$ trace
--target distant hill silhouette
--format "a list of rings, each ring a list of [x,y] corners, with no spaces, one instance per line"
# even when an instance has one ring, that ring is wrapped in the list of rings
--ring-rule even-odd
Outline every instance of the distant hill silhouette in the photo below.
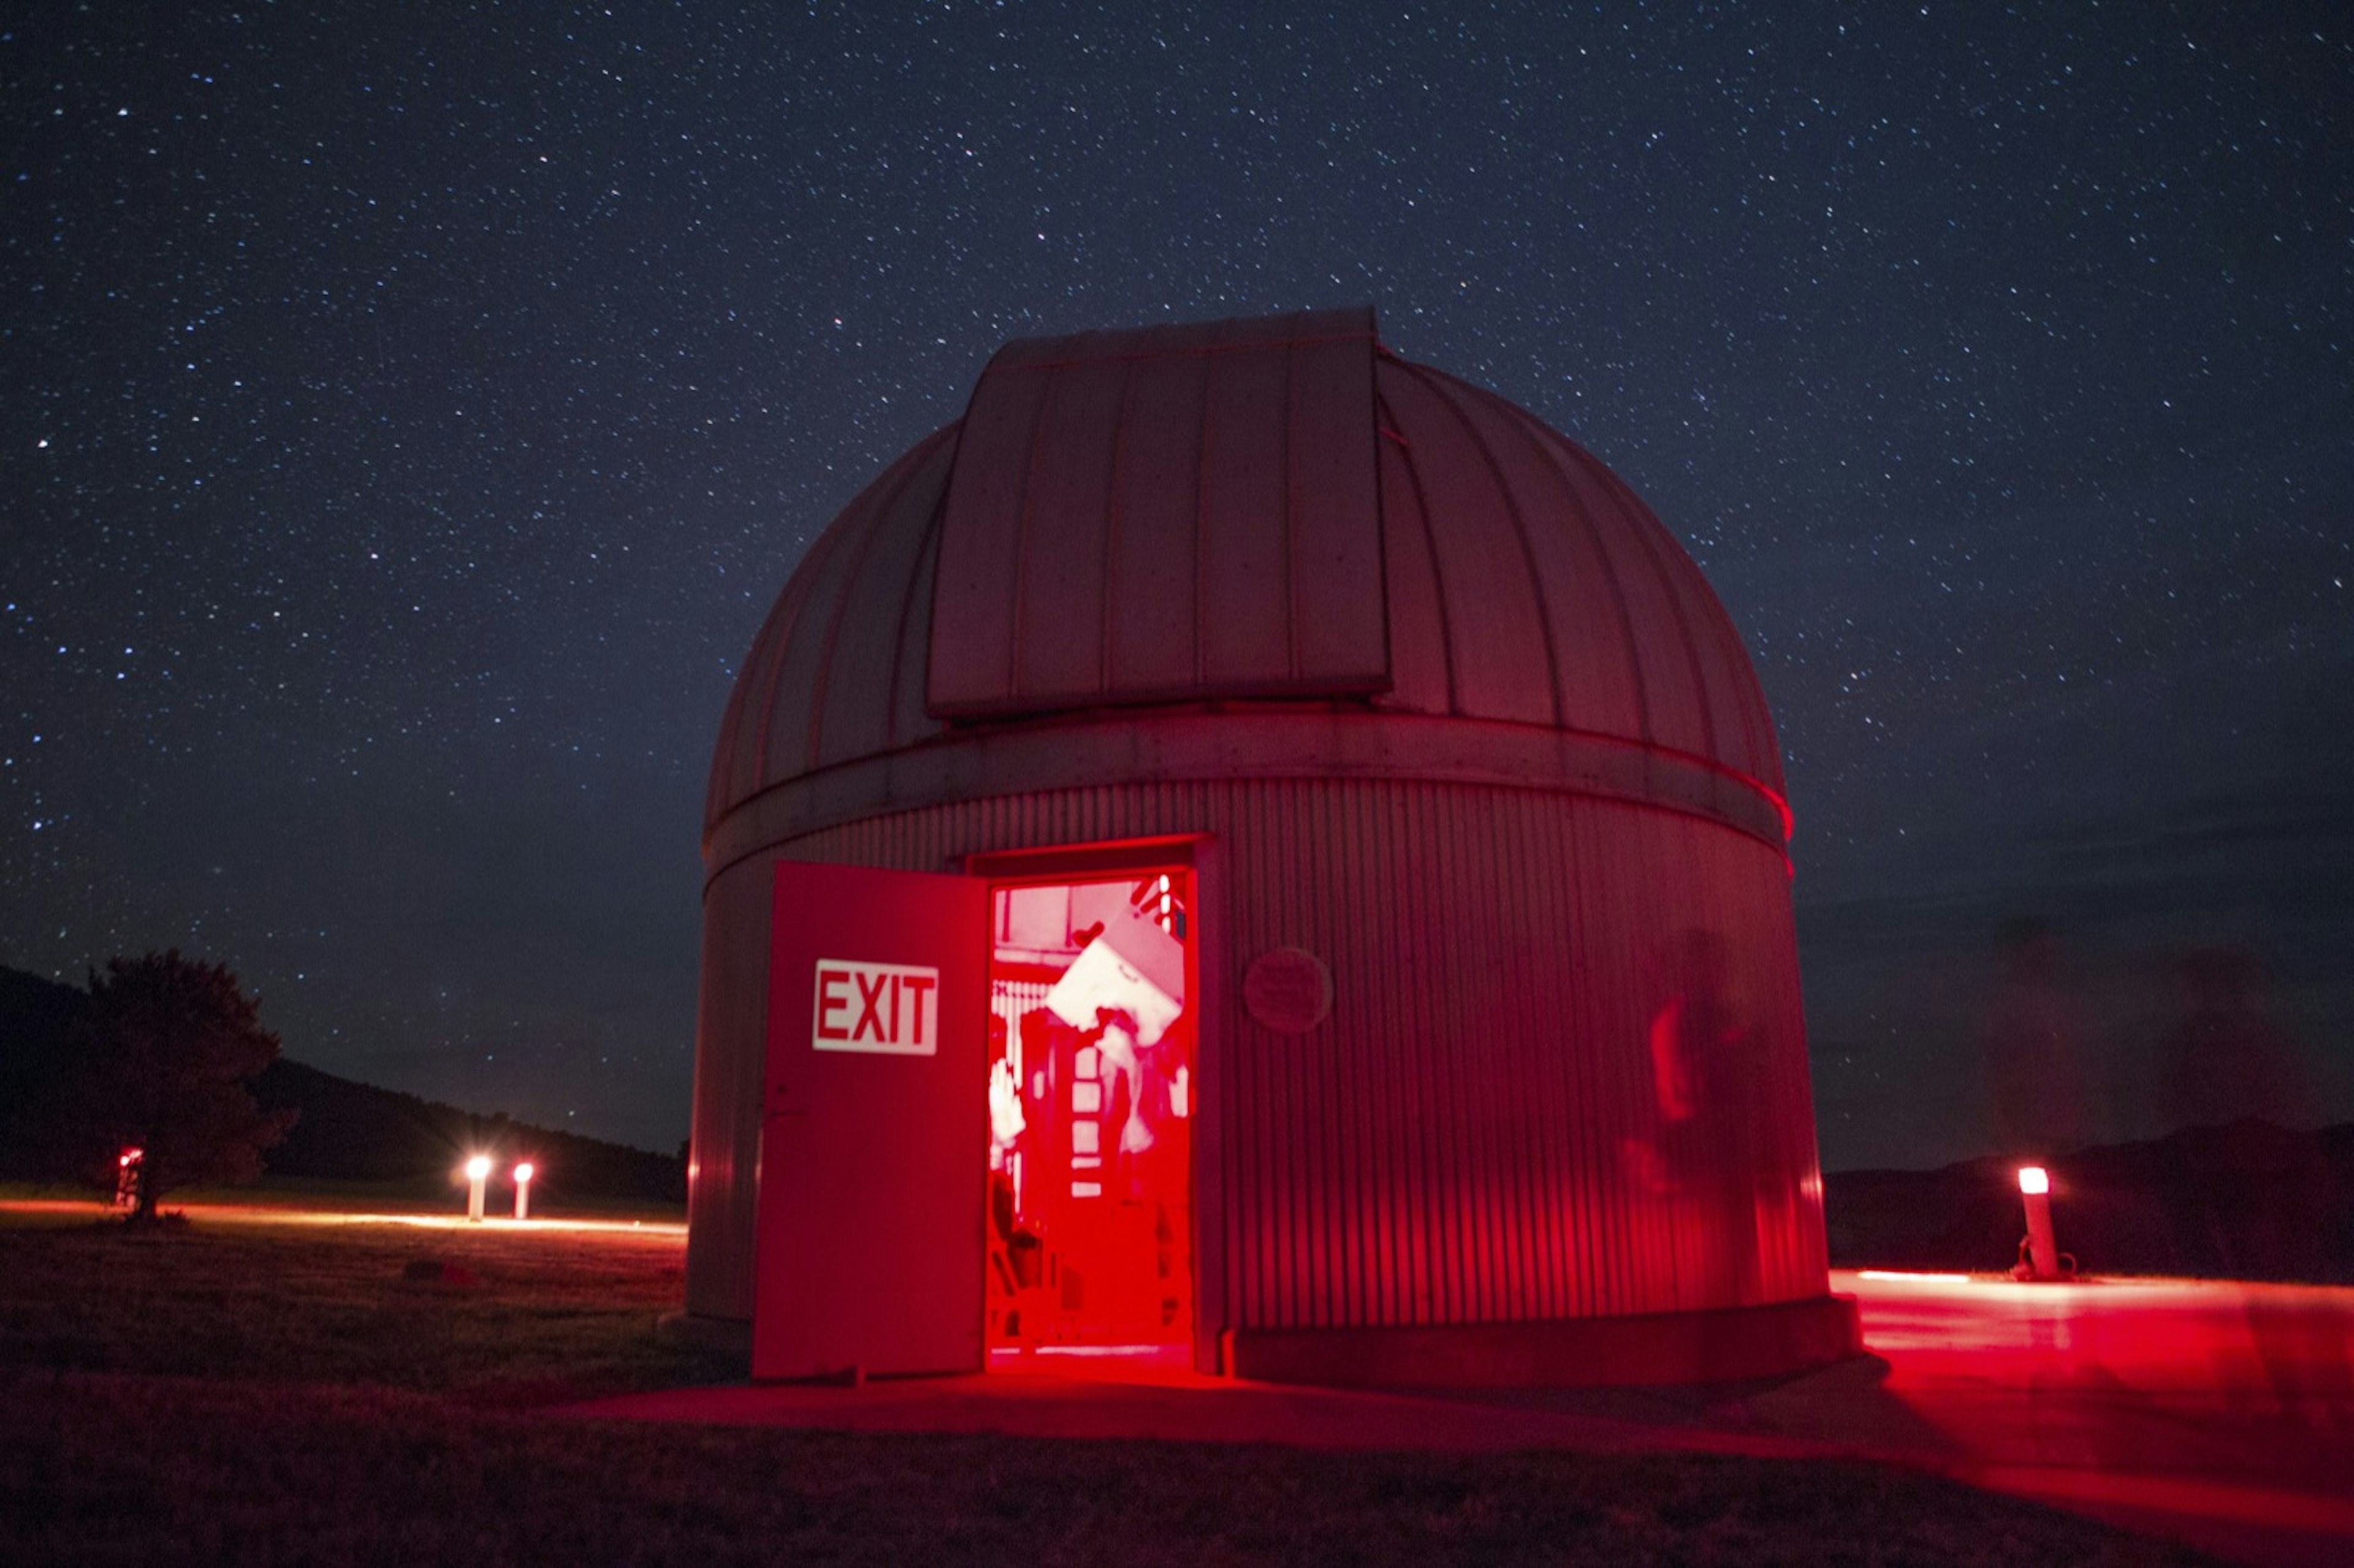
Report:
[[[505,1165],[527,1157],[538,1166],[534,1199],[558,1203],[612,1199],[679,1203],[686,1193],[682,1159],[463,1109],[351,1080],[281,1057],[252,1081],[252,1093],[264,1108],[293,1107],[301,1114],[292,1131],[265,1158],[271,1177],[399,1185],[426,1197],[447,1190],[452,1173],[470,1153],[487,1152]],[[58,1072],[74,1020],[89,998],[80,989],[0,965],[0,1178],[37,1175],[26,1154],[32,1142],[15,1123]]]
[[[253,1093],[264,1108],[295,1107],[301,1118],[266,1159],[270,1175],[302,1179],[400,1183],[428,1190],[447,1185],[451,1174],[472,1152],[489,1153],[504,1168],[520,1158],[535,1163],[535,1198],[558,1202],[601,1198],[683,1203],[685,1196],[684,1167],[681,1159],[457,1107],[358,1083],[281,1057],[254,1081]]]
[[[2184,1128],[2155,1140],[2084,1149],[2049,1160],[2058,1243],[2087,1273],[2354,1283],[2354,1123],[2307,1133],[2249,1118],[2223,1126]],[[1863,1171],[1827,1174],[1825,1202],[1831,1257],[1835,1266],[1983,1271],[2010,1267],[2024,1227],[2014,1160],[1988,1157],[1927,1171]]]

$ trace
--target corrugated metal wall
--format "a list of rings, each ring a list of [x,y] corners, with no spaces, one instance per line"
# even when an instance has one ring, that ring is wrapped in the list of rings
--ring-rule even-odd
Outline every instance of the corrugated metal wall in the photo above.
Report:
[[[762,1096],[765,1077],[772,872],[769,857],[757,857],[732,867],[707,885],[705,901],[689,1172],[689,1243],[686,1276],[686,1309],[693,1314],[748,1320],[751,1315]]]
[[[688,1294],[693,1311],[748,1317],[767,999],[768,886],[775,855],[937,871],[962,853],[1175,833],[1211,833],[1201,862],[1204,1118],[1195,1132],[1205,1319],[1237,1330],[1501,1322],[1796,1301],[1825,1290],[1822,1233],[1773,726],[1738,638],[1694,564],[1617,475],[1524,409],[1376,346],[1368,312],[1341,312],[1013,343],[991,365],[962,422],[924,441],[855,499],[798,569],[742,669],[716,755],[704,843],[708,865]],[[1241,1011],[1241,971],[1258,952],[1293,944],[1320,954],[1336,980],[1332,1017],[1305,1036],[1265,1032]]]
[[[967,853],[1186,832],[1215,835],[1202,882],[1203,1044],[1199,1262],[1210,1326],[1245,1329],[1489,1322],[1706,1308],[1816,1298],[1826,1290],[1819,1189],[1786,864],[1771,846],[1692,816],[1564,793],[1394,780],[1262,779],[1062,789],[906,811],[816,833],[781,847],[790,857],[935,871]],[[698,1081],[691,1310],[748,1317],[751,1195],[764,1027],[768,855],[731,866],[709,890]],[[1335,977],[1332,1016],[1305,1036],[1267,1032],[1242,1012],[1240,976],[1252,957],[1285,944],[1319,953]]]

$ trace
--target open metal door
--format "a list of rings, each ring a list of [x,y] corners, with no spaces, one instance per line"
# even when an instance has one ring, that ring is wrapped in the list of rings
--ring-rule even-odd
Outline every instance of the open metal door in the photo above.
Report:
[[[752,1371],[757,1379],[971,1371],[983,1365],[988,886],[981,879],[779,861],[774,884],[769,1028],[756,1256]]]

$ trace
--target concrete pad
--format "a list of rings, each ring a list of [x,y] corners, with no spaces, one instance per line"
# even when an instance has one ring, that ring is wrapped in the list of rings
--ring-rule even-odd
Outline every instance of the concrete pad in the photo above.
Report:
[[[1039,1357],[1043,1364],[953,1377],[877,1380],[854,1387],[790,1383],[670,1391],[596,1401],[567,1407],[566,1414],[590,1417],[785,1426],[852,1431],[994,1433],[1027,1437],[1135,1439],[1220,1443],[1270,1443],[1318,1448],[1502,1451],[1536,1447],[1701,1449],[1734,1453],[1812,1454],[1819,1445],[1706,1431],[1678,1433],[1572,1412],[1519,1409],[1407,1393],[1308,1388],[1158,1372],[1139,1373],[1108,1360],[1074,1364]]]
[[[1857,1297],[1869,1356],[1797,1378],[1727,1387],[1653,1390],[1361,1392],[1211,1379],[1154,1359],[1054,1355],[1002,1359],[989,1373],[843,1386],[748,1385],[623,1397],[567,1407],[580,1417],[708,1422],[869,1431],[996,1432],[1024,1436],[1269,1443],[1331,1448],[1683,1450],[1788,1458],[1850,1457],[1918,1467],[2181,1541],[2240,1562],[2287,1564],[2354,1563],[2354,1289],[2149,1279],[2026,1286],[2004,1278],[1840,1273],[1833,1287]]]

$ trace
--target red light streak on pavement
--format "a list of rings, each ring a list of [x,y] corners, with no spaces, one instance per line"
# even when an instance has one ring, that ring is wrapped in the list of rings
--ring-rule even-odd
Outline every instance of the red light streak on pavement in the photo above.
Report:
[[[395,1225],[430,1230],[532,1233],[599,1233],[631,1236],[683,1247],[686,1230],[684,1222],[663,1220],[565,1218],[515,1221],[493,1215],[480,1224],[469,1224],[463,1212],[333,1211],[293,1202],[281,1204],[263,1202],[233,1203],[167,1202],[163,1206],[170,1213],[186,1213],[194,1224],[239,1225],[292,1225],[330,1228],[376,1225]],[[76,1200],[25,1199],[0,1201],[0,1213],[34,1216],[99,1219],[109,1213],[104,1206]]]
[[[1965,1284],[1840,1276],[1834,1283],[1859,1295],[1866,1345],[1888,1364],[1876,1401],[1829,1389],[1840,1372],[1801,1380],[1755,1403],[1783,1406],[1777,1425],[1792,1435],[1865,1443],[1901,1459],[1934,1465],[1976,1483],[2157,1531],[2243,1562],[2324,1563],[2354,1560],[2354,1290],[2218,1281],[2127,1280],[2031,1285],[1987,1277]]]
[[[1796,1379],[1722,1390],[1490,1392],[1456,1397],[1287,1387],[1202,1377],[1164,1359],[999,1357],[991,1374],[871,1383],[858,1390],[767,1384],[631,1396],[576,1408],[593,1416],[908,1431],[996,1431],[1034,1436],[1290,1443],[1313,1447],[1682,1449],[1790,1458],[1851,1457],[1930,1470],[2257,1563],[2346,1563],[2354,1551],[2354,1289],[2169,1280],[2021,1285],[2003,1277],[1835,1273],[1833,1287],[1858,1297],[1870,1357]]]
[[[2181,1280],[2019,1283],[2003,1277],[1839,1271],[1832,1286],[1857,1298],[1870,1356],[1803,1377],[1722,1390],[1490,1392],[1457,1397],[1287,1387],[1204,1377],[1161,1354],[1005,1356],[986,1374],[874,1382],[860,1389],[780,1384],[675,1390],[571,1406],[571,1414],[601,1417],[858,1429],[1285,1443],[1314,1447],[1684,1449],[1776,1457],[1860,1457],[1940,1472],[1981,1487],[2066,1507],[2250,1563],[2354,1563],[2354,1289]],[[206,1222],[468,1228],[461,1216],[186,1204]],[[514,1233],[573,1229],[624,1233],[651,1245],[684,1247],[681,1224],[607,1220],[509,1223]],[[14,1201],[0,1210],[101,1216],[101,1204]]]

